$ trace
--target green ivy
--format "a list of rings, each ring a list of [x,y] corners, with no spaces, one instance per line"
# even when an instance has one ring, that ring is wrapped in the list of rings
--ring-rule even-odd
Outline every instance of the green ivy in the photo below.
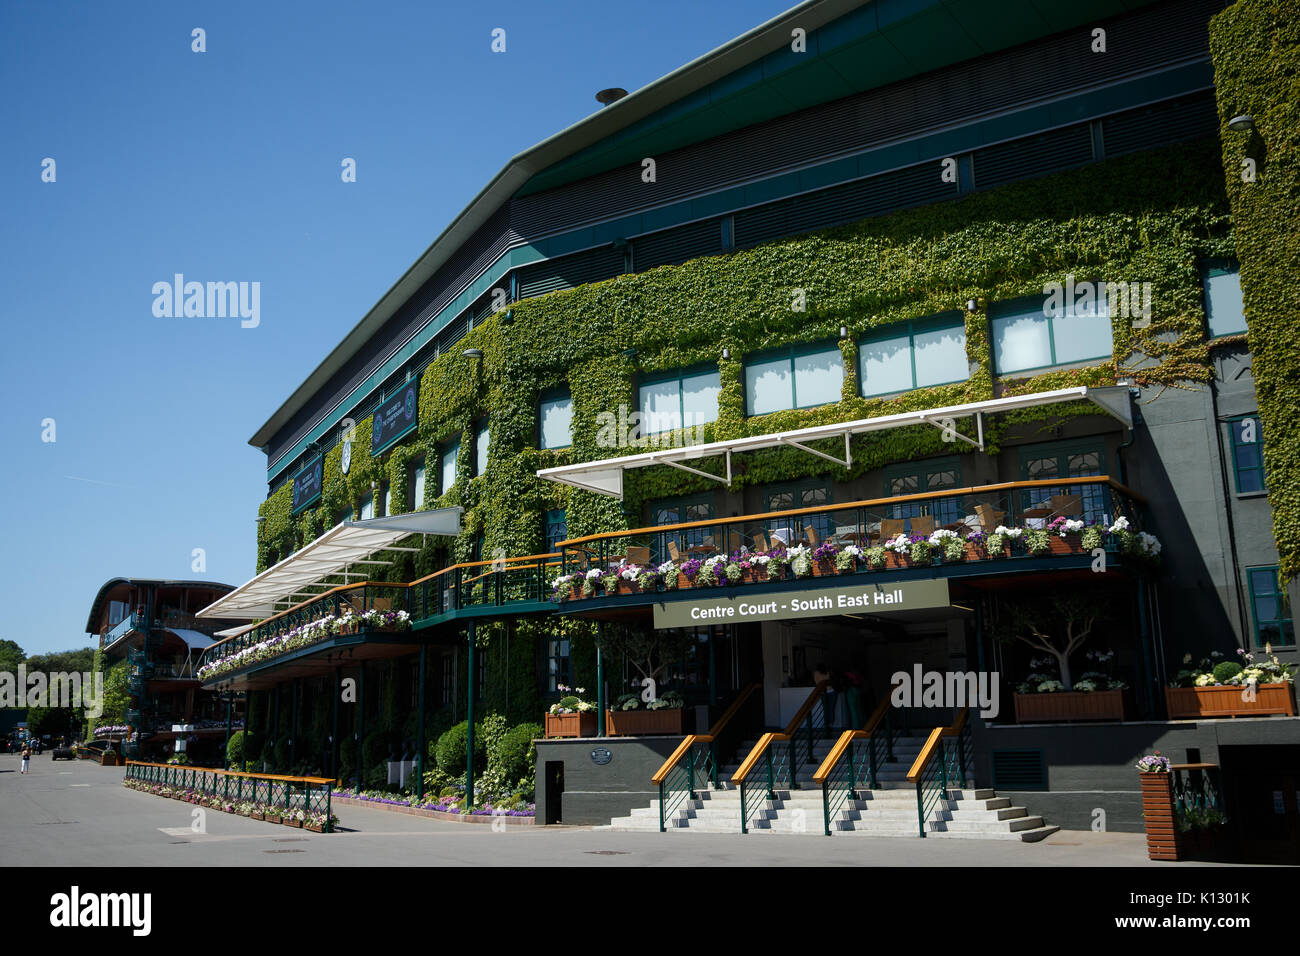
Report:
[[[1300,575],[1300,380],[1300,357],[1296,350],[1297,317],[1300,313],[1300,229],[1300,31],[1300,20],[1295,3],[1240,0],[1211,20],[1210,37],[1221,126],[1222,157],[1231,209],[1256,394],[1264,438],[1263,456],[1282,580]],[[1256,129],[1250,133],[1227,130],[1228,119],[1239,114],[1251,114]],[[1249,157],[1255,159],[1254,182],[1247,182],[1243,161]]]

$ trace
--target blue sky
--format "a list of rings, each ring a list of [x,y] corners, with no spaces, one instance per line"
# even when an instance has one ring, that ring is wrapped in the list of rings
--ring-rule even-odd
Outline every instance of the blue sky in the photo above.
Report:
[[[254,572],[256,507],[266,494],[264,457],[246,441],[510,157],[597,109],[594,92],[610,85],[634,90],[785,10],[794,0],[663,0],[651,5],[565,0],[541,3],[47,3],[7,0],[0,7],[0,316],[3,325],[0,486],[6,506],[0,533],[0,575],[9,598],[0,633],[33,653],[86,645],[85,619],[97,587],[113,576],[200,578],[240,584]],[[155,318],[151,287],[177,273],[194,280],[260,282],[260,325],[242,329],[238,318]],[[342,183],[340,162],[354,157],[358,182]],[[492,29],[506,30],[506,53],[490,51]],[[192,52],[192,29],[206,30],[206,53]],[[195,548],[205,550],[206,572],[191,570]],[[55,182],[41,181],[45,158],[54,159]]]

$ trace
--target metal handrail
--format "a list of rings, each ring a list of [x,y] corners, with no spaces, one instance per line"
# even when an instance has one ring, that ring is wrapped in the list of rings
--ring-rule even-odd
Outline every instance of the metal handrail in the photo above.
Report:
[[[167,787],[177,787],[185,791],[230,801],[260,804],[278,813],[282,807],[287,813],[297,809],[310,814],[314,807],[324,811],[324,832],[332,832],[331,799],[335,781],[331,778],[252,773],[184,765],[164,764],[127,760],[124,780]]]
[[[883,759],[891,762],[895,760],[893,748],[897,734],[892,721],[893,712],[889,696],[879,703],[862,728],[843,732],[812,777],[813,781],[822,788],[824,829],[827,836],[831,835],[831,819],[847,799],[857,799],[858,787],[864,780],[862,764],[855,754],[854,742],[868,741],[866,774],[865,779],[870,789],[879,787],[878,774],[882,745],[886,751]]]
[[[801,724],[807,723],[807,758],[812,759],[814,724],[812,717],[815,704],[821,700],[828,685],[828,681],[819,681],[782,732],[765,732],[733,774],[731,780],[740,789],[741,833],[748,833],[748,821],[764,801],[774,799],[777,782],[788,782],[792,788],[797,788],[797,774],[801,756],[798,746],[798,734]],[[761,760],[766,771],[765,796],[750,806],[749,791],[753,785],[749,777]],[[780,742],[789,744],[778,757],[773,758],[774,744]]]
[[[968,778],[968,727],[969,707],[963,707],[952,725],[934,727],[909,771],[906,779],[916,785],[919,832],[921,837],[926,837],[926,822],[931,811],[940,801],[947,800],[950,783],[955,781],[964,789]]]
[[[688,734],[650,780],[659,790],[660,832],[665,832],[668,815],[689,796],[694,800],[699,772],[703,769],[706,781],[711,773],[715,784],[718,761],[716,741],[746,701],[763,686],[755,682],[744,687],[706,734]],[[709,745],[708,754],[697,754],[697,748],[705,744]],[[683,761],[687,763],[685,771],[680,768]]]

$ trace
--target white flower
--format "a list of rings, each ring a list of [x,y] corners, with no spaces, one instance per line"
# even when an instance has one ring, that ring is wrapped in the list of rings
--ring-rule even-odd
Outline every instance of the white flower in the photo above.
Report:
[[[676,570],[676,566],[673,561],[669,560],[658,566],[657,571],[661,574],[668,574],[668,573]]]
[[[602,576],[602,571],[596,567],[585,572],[585,578],[588,580],[596,580]]]
[[[1154,556],[1159,554],[1163,547],[1156,537],[1145,532],[1139,533],[1139,540],[1144,551]]]
[[[1064,537],[1069,533],[1079,533],[1084,527],[1084,522],[1081,520],[1067,519],[1062,527],[1060,531],[1060,536]]]
[[[1000,535],[1006,537],[1013,538],[1017,538],[1023,535],[1023,529],[1008,527],[1000,524],[995,530],[994,534]]]
[[[948,529],[936,529],[929,537],[929,544],[937,546],[941,546],[945,539],[955,539],[960,537],[956,532]]]
[[[1129,522],[1126,517],[1120,516],[1111,527],[1109,530],[1112,533],[1128,530],[1129,526]]]

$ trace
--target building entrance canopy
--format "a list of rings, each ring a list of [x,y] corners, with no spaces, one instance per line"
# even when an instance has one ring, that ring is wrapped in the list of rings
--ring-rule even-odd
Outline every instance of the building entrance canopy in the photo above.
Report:
[[[367,579],[365,568],[385,565],[391,562],[373,559],[373,555],[382,551],[417,551],[412,547],[398,547],[398,542],[414,534],[458,535],[463,508],[452,507],[356,521],[343,521],[294,553],[198,612],[196,617],[259,620],[351,579]]]
[[[623,475],[628,470],[664,464],[730,485],[732,453],[786,446],[793,447],[848,467],[852,462],[850,440],[852,435],[926,424],[947,431],[956,439],[984,450],[983,415],[1073,401],[1089,401],[1127,427],[1133,427],[1130,400],[1127,386],[1093,387],[1082,386],[936,408],[697,445],[669,448],[638,454],[539,470],[536,476],[570,486],[618,498],[623,497]],[[683,464],[687,461],[720,456],[725,459],[725,475],[717,475]],[[841,459],[808,446],[809,442],[843,437],[845,458]],[[949,431],[958,419],[974,418],[976,438]]]

